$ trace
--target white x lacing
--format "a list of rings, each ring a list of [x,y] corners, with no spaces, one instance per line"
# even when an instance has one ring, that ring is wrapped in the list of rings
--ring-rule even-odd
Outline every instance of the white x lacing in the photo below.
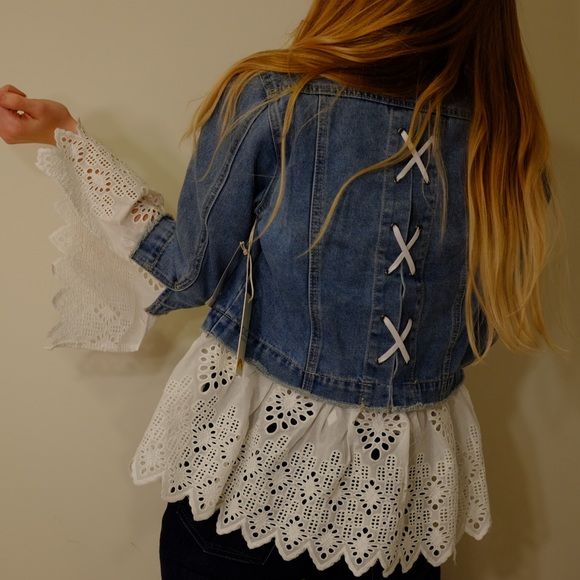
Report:
[[[417,240],[420,234],[420,227],[417,226],[414,234],[408,244],[406,244],[402,236],[399,228],[397,224],[392,225],[395,237],[401,249],[401,252],[394,262],[388,267],[388,273],[390,274],[396,269],[403,259],[407,261],[411,274],[415,275],[415,265],[412,257],[409,251]]]
[[[384,314],[383,321],[393,336],[395,343],[382,355],[376,360],[379,364],[385,361],[399,349],[405,361],[409,363],[410,357],[406,348],[403,342],[407,336],[412,326],[412,320],[409,319],[403,332],[399,334],[392,321]],[[391,265],[388,270],[389,274],[396,269],[403,259],[407,261],[412,275],[415,273],[415,264],[409,251],[420,235],[420,228],[418,225],[414,234],[408,244],[405,243],[397,224],[393,224],[392,227],[396,238],[401,249],[401,252],[397,258]]]
[[[412,154],[412,157],[399,173],[395,176],[395,181],[398,182],[416,165],[420,172],[425,183],[429,183],[429,175],[421,157],[433,143],[433,137],[429,138],[418,151],[410,141],[408,133],[402,128],[399,133]],[[390,332],[394,340],[394,344],[376,360],[380,364],[384,362],[395,353],[400,350],[402,356],[406,363],[411,359],[404,342],[410,331],[412,326],[412,319],[408,319],[405,327],[401,335],[387,315],[383,315],[383,321]],[[397,224],[392,224],[393,232],[401,250],[400,254],[392,263],[387,271],[388,274],[392,273],[399,265],[405,259],[410,269],[411,276],[415,274],[416,269],[410,250],[417,240],[420,234],[421,229],[418,225],[408,244],[406,243]]]
[[[395,181],[398,182],[409,172],[414,165],[417,165],[423,177],[424,182],[429,184],[429,177],[426,168],[421,159],[421,157],[433,142],[433,137],[431,136],[417,152],[415,146],[410,141],[407,133],[403,128],[400,131],[401,136],[405,142],[411,153],[412,157],[402,170],[399,173],[395,178]]]
[[[392,322],[385,314],[383,317],[383,321],[391,333],[395,341],[395,342],[384,354],[379,357],[377,361],[379,364],[385,361],[398,350],[400,350],[405,362],[408,363],[410,359],[409,354],[403,342],[409,333],[412,325],[412,319],[408,320],[404,330],[400,335]]]

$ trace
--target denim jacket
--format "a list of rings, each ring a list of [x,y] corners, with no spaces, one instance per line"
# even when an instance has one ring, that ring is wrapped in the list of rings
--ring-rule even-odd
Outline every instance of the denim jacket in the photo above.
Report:
[[[411,410],[444,400],[462,383],[465,367],[474,360],[467,336],[463,307],[466,283],[467,220],[465,194],[466,160],[470,113],[469,100],[459,92],[445,101],[441,130],[441,151],[448,187],[447,227],[441,240],[439,233],[442,192],[429,134],[414,147],[407,138],[414,101],[357,90],[320,77],[308,83],[297,100],[286,149],[286,190],[278,216],[260,240],[247,244],[254,225],[254,238],[262,231],[278,193],[281,163],[280,135],[289,95],[257,109],[235,128],[216,151],[222,101],[200,134],[198,151],[189,162],[178,203],[177,218],[164,214],[131,254],[131,258],[168,287],[146,311],[156,316],[178,309],[210,304],[210,310],[201,327],[235,350],[243,341],[244,357],[276,380],[340,404],[356,404],[393,410]],[[341,184],[355,172],[396,152],[404,142],[413,154],[407,161],[354,179],[345,192],[324,237],[311,253],[299,257],[316,235]],[[264,71],[244,87],[235,112],[247,111],[293,81],[293,75]],[[485,330],[485,323],[477,307],[478,328]],[[246,327],[241,333],[244,303],[247,310]],[[204,176],[214,151],[215,155],[210,171]]]

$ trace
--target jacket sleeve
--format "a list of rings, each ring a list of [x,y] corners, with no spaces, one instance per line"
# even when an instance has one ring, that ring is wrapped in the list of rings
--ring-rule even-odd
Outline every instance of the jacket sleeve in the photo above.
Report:
[[[176,219],[165,214],[145,236],[130,258],[166,287],[154,303],[147,308],[147,312],[156,315],[167,313],[172,310],[203,305],[212,294],[227,265],[235,255],[241,241],[247,239],[255,218],[259,215],[276,176],[278,153],[270,119],[270,106],[263,103],[267,95],[260,75],[250,80],[241,91],[236,106],[234,117],[240,121],[218,146],[222,110],[227,87],[213,113],[201,129],[197,150],[190,160],[179,196]]]

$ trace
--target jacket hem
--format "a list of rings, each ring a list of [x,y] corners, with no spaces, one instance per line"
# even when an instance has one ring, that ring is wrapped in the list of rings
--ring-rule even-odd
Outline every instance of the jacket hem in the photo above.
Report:
[[[311,396],[343,406],[359,406],[383,412],[409,411],[427,408],[438,404],[451,395],[463,383],[464,373],[463,368],[434,380],[394,384],[392,405],[389,401],[389,390],[388,385],[366,380],[332,377],[319,373],[308,373],[310,389],[306,389],[302,387],[306,372],[299,366],[250,331],[247,337],[245,359],[273,380],[292,388],[301,390]],[[228,313],[212,307],[202,324],[201,328],[214,336],[235,353],[240,330],[239,322],[233,319]]]

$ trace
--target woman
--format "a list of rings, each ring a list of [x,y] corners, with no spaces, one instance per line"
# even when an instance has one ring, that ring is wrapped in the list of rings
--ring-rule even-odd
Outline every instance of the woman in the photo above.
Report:
[[[194,147],[174,218],[163,210],[163,198],[91,136],[63,104],[30,98],[10,84],[0,90],[0,135],[7,143],[44,143],[56,146],[39,150],[37,166],[60,181],[67,195],[59,207],[68,225],[52,238],[64,255],[54,268],[64,285],[55,303],[62,319],[52,333],[53,345],[120,351],[137,350],[156,316],[181,308],[210,305],[201,333],[172,374],[132,462],[132,478],[138,485],[161,478],[163,498],[168,501],[161,532],[160,553],[163,579],[243,577],[377,577],[436,578],[464,532],[481,539],[491,523],[479,426],[463,379],[465,366],[483,359],[498,338],[512,350],[537,348],[542,337],[549,343],[540,301],[539,278],[546,263],[550,199],[548,138],[523,53],[514,0],[315,0],[288,48],[255,53],[232,66],[203,103],[184,137],[193,137]]]

